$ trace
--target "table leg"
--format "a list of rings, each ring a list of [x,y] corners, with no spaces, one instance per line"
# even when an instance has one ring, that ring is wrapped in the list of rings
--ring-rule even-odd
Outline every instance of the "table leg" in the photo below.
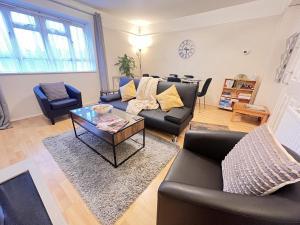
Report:
[[[71,113],[71,119],[73,127],[74,133],[76,138],[78,138],[77,132],[76,129],[72,115]]]
[[[116,152],[115,148],[116,148],[114,144],[113,146],[113,151],[114,163],[114,167],[117,168],[118,167],[117,162],[116,156]]]

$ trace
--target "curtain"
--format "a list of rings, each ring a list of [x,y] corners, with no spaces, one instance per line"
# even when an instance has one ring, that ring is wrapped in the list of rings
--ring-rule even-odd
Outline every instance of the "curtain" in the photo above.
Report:
[[[1,87],[0,88],[0,130],[3,129],[5,129],[9,127],[10,123],[8,107],[6,101],[5,101],[3,93]]]
[[[96,49],[97,57],[98,67],[100,82],[101,91],[104,91],[109,89],[109,85],[107,67],[106,57],[105,52],[105,48],[103,31],[101,15],[97,13],[95,13],[93,17],[94,21],[94,27],[95,37]]]

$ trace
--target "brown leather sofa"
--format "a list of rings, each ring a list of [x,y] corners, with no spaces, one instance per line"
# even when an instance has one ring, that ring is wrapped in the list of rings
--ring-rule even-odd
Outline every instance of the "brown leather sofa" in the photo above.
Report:
[[[160,186],[158,192],[157,225],[300,225],[300,182],[283,187],[271,195],[262,197],[250,196],[222,192],[223,184],[221,162],[238,141],[246,134],[237,132],[188,131],[185,137],[184,148],[178,155],[170,169],[168,174]],[[294,153],[287,149],[296,159],[300,162],[300,157]]]

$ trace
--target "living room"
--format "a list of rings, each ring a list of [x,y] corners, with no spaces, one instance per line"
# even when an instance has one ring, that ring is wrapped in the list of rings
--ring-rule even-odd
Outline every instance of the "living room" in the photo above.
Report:
[[[299,162],[300,100],[299,88],[300,74],[300,0],[286,0],[158,1],[28,0],[0,0],[0,7],[0,141],[0,224],[61,224],[143,225],[236,224],[300,224],[299,212],[300,208],[300,166]]]

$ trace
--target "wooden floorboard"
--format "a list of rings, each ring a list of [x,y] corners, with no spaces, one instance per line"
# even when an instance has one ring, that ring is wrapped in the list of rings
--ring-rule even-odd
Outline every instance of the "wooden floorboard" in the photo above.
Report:
[[[14,122],[12,128],[0,132],[0,169],[4,168],[15,163],[29,158],[33,160],[40,170],[44,177],[50,190],[55,198],[68,224],[73,225],[98,225],[100,224],[81,198],[79,194],[65,176],[42,143],[42,140],[47,137],[57,135],[72,130],[72,125],[70,119],[64,118],[59,121],[53,126],[42,116],[31,118]],[[156,225],[156,212],[157,190],[159,185],[165,176],[171,164],[171,161],[159,174],[152,182],[146,190],[142,193],[117,222],[116,225]],[[230,130],[247,132],[257,126],[258,122],[250,118],[244,118],[247,122],[231,122],[231,112],[226,111],[210,106],[201,109],[197,106],[195,112],[194,121],[223,125],[229,126]],[[172,136],[159,132],[151,130],[150,132],[171,141]],[[178,138],[178,145],[182,146],[185,131]]]

